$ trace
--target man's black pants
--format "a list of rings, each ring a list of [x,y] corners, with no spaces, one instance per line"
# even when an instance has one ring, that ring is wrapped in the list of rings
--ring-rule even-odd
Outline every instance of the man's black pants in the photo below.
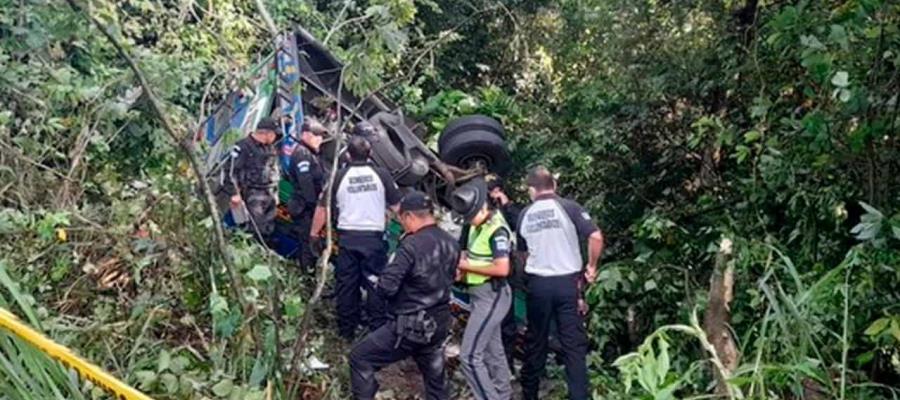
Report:
[[[373,399],[379,387],[374,374],[385,366],[409,357],[414,359],[424,379],[426,400],[449,400],[449,391],[446,387],[443,352],[443,344],[448,334],[451,317],[448,309],[438,315],[433,315],[437,323],[437,329],[429,344],[416,344],[402,338],[398,343],[395,322],[391,320],[369,334],[353,348],[350,355],[351,387],[354,399],[368,400]]]
[[[304,212],[299,214],[291,216],[292,222],[291,231],[293,236],[297,239],[298,245],[297,249],[293,256],[296,260],[301,269],[305,272],[310,272],[314,270],[316,261],[319,255],[313,252],[309,242],[310,233],[313,215],[312,212]]]
[[[512,274],[506,279],[512,289],[513,295],[513,301],[502,323],[501,328],[502,341],[509,366],[510,372],[515,374],[514,363],[516,348],[516,343],[518,336],[518,327],[515,316],[516,294],[525,290],[525,274],[522,266],[517,257],[511,257]]]
[[[562,358],[565,365],[566,377],[570,400],[584,400],[588,398],[588,389],[586,360],[588,342],[582,316],[578,312],[577,306],[578,296],[577,282],[579,273],[561,276],[545,277],[530,275],[528,279],[527,312],[526,359],[520,376],[525,400],[538,399],[538,392],[540,381],[545,372],[551,321],[554,318],[558,327],[558,335],[562,349]]]
[[[515,292],[513,292],[512,304],[511,305],[501,324],[501,337],[510,372],[514,374],[515,373],[514,366],[515,350],[516,351],[517,326],[515,320]]]
[[[365,308],[367,316],[366,321],[370,331],[375,330],[385,322],[385,306],[384,301],[375,289],[375,283],[377,278],[381,273],[387,262],[387,244],[383,239],[383,234],[379,232],[339,232],[339,243],[340,247],[335,263],[336,293],[336,300],[339,334],[346,338],[353,338],[357,326],[362,321],[362,297],[361,290],[367,291]]]

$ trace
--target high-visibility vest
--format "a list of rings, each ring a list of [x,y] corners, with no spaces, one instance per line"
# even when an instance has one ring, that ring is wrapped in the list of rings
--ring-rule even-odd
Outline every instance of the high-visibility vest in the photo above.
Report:
[[[469,226],[467,254],[470,266],[476,268],[486,268],[491,266],[493,262],[493,253],[491,247],[491,238],[498,229],[505,228],[509,233],[510,229],[501,212],[495,210],[489,220],[476,227],[475,225]],[[466,275],[466,284],[473,285],[481,284],[489,280],[491,277],[479,274],[469,271]]]

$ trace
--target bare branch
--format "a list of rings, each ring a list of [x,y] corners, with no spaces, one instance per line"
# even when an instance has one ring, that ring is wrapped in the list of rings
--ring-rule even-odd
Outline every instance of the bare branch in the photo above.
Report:
[[[332,35],[338,31],[341,27],[354,19],[350,19],[346,21],[341,21],[346,13],[352,0],[345,0],[343,6],[335,20],[335,24],[329,30],[322,42],[323,46],[327,45],[328,42]]]
[[[273,37],[278,35],[278,29],[271,16],[263,3],[263,0],[255,0],[255,4],[258,10],[262,17],[267,29]]]
[[[325,241],[326,245],[317,263],[319,274],[313,295],[307,303],[301,320],[297,338],[293,346],[293,352],[288,376],[292,378],[288,390],[288,398],[296,398],[295,393],[299,379],[297,372],[298,365],[297,360],[298,356],[303,353],[306,346],[310,325],[315,308],[320,301],[329,273],[329,263],[332,252],[333,229],[332,216],[332,190],[328,189],[325,192],[326,224],[326,236]],[[343,76],[346,66],[340,70],[338,85],[337,129],[334,133],[336,142],[327,188],[333,187],[335,182],[339,158],[339,153],[342,143],[344,129],[351,119],[343,120],[342,108],[340,104],[343,87]]]

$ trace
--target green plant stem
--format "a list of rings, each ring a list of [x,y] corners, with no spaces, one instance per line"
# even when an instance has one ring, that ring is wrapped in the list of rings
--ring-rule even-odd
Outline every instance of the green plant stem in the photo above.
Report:
[[[844,300],[843,319],[842,346],[841,372],[840,391],[840,399],[845,400],[846,390],[847,360],[848,356],[849,346],[848,338],[849,334],[849,282],[852,269],[852,265],[847,268],[845,276],[845,281],[843,287]]]

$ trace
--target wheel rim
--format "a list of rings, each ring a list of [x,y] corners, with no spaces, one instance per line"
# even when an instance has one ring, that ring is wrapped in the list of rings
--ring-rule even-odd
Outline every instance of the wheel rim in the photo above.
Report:
[[[492,160],[489,156],[482,154],[472,154],[461,158],[458,163],[460,165],[467,169],[474,169],[479,168],[487,171],[492,164],[493,164]]]

